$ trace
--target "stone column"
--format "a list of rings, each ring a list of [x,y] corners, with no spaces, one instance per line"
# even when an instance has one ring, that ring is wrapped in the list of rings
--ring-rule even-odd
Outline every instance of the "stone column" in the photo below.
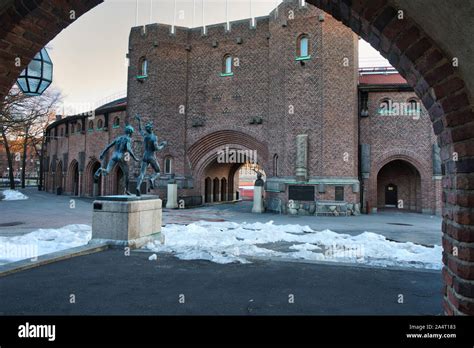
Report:
[[[177,189],[178,185],[175,183],[169,183],[167,186],[167,199],[166,208],[170,209],[174,209],[178,207],[178,203],[177,200],[178,196],[177,193]]]
[[[263,199],[263,191],[264,187],[262,186],[256,186],[254,187],[254,191],[253,204],[252,213],[262,213],[264,212]]]
[[[296,151],[297,149],[296,157],[296,181],[307,181],[308,174],[307,167],[308,159],[307,161],[308,155],[307,156],[308,148],[308,135],[297,135],[296,140]]]
[[[82,196],[82,184],[83,174],[80,170],[78,177],[78,195],[79,197]]]

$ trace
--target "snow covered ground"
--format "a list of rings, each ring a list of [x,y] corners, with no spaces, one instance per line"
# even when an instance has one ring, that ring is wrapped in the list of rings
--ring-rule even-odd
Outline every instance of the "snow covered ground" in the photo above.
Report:
[[[234,262],[247,263],[246,257],[251,256],[310,260],[332,262],[342,262],[381,266],[392,266],[437,269],[442,269],[442,249],[439,245],[433,248],[417,245],[410,242],[404,243],[399,243],[388,240],[383,235],[367,232],[354,236],[336,233],[329,230],[319,231],[314,231],[307,226],[293,225],[274,225],[273,222],[263,223],[240,224],[231,222],[211,222],[202,221],[185,226],[181,225],[168,225],[162,228],[162,239],[148,244],[145,248],[155,252],[173,252],[179,259],[190,260],[201,259],[223,264]],[[286,251],[276,250],[269,243],[282,244],[290,244]]]
[[[4,197],[3,200],[24,200],[28,199],[28,196],[25,195],[18,191],[14,190],[5,190],[0,192]]]
[[[0,237],[0,264],[8,263],[25,259],[34,259],[38,256],[66,249],[77,247],[88,243],[91,238],[91,227],[87,225],[70,225],[57,229],[40,229],[24,235],[11,237]]]
[[[272,221],[265,223],[245,223],[200,221],[189,225],[167,225],[163,227],[161,237],[145,246],[144,249],[155,253],[164,252],[172,252],[176,257],[186,260],[206,260],[224,264],[233,262],[248,263],[247,257],[264,257],[364,264],[368,265],[442,269],[442,249],[439,245],[432,248],[409,243],[399,243],[388,240],[383,235],[367,232],[354,236],[336,233],[329,230],[313,231],[309,226],[291,225],[274,225]],[[69,225],[59,229],[40,229],[22,236],[8,237],[0,237],[0,264],[36,257],[42,255],[87,244],[91,237],[91,227],[87,225]],[[150,261],[158,260],[156,255],[150,255]]]

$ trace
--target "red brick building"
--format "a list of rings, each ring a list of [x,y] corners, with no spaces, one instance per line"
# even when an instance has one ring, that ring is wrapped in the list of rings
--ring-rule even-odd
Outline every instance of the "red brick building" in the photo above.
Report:
[[[166,197],[166,183],[172,178],[178,183],[180,197],[188,205],[239,199],[238,171],[246,161],[254,161],[266,175],[265,197],[267,209],[287,211],[289,200],[296,204],[298,214],[313,214],[316,202],[346,202],[353,210],[358,204],[364,210],[373,212],[381,208],[394,208],[429,213],[439,212],[441,194],[439,157],[429,117],[404,80],[397,74],[387,71],[358,71],[358,38],[351,30],[327,14],[310,5],[300,7],[297,1],[283,3],[267,17],[193,29],[156,24],[131,29],[129,43],[128,95],[126,99],[100,107],[92,119],[86,115],[65,118],[52,124],[48,129],[45,179],[48,192],[60,187],[67,193],[85,195],[121,193],[120,178],[123,174],[118,167],[94,189],[92,176],[99,166],[98,155],[105,145],[122,132],[125,122],[138,128],[133,116],[140,113],[145,121],[153,121],[159,139],[168,141],[169,146],[157,154],[163,174],[154,193]],[[137,155],[142,153],[140,135],[136,133],[133,140]],[[138,176],[138,166],[131,162],[131,176]]]
[[[21,176],[23,160],[23,139],[19,139],[17,140],[11,140],[9,144],[13,159],[13,171],[15,179],[17,183],[21,180]],[[27,180],[34,180],[38,179],[40,168],[40,159],[32,145],[28,145],[27,148],[25,178]],[[0,181],[4,187],[9,184],[9,168],[6,150],[4,144],[0,141]],[[31,185],[31,182],[27,183]]]

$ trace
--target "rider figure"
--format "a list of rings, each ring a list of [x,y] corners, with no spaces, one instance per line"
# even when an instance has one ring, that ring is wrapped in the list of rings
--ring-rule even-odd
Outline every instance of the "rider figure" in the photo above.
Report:
[[[131,141],[131,137],[134,132],[133,126],[127,125],[125,128],[125,134],[118,137],[104,149],[100,155],[100,160],[103,161],[105,157],[105,155],[111,147],[115,147],[111,158],[106,168],[105,168],[105,162],[103,162],[103,165],[98,169],[94,175],[95,183],[99,180],[100,175],[107,176],[111,171],[117,163],[119,165],[124,175],[125,181],[125,186],[124,193],[128,195],[132,195],[129,191],[129,177],[128,166],[126,162],[128,161],[128,157],[125,153],[129,153],[134,160],[138,162],[139,160],[135,155],[132,150]]]
[[[164,141],[158,144],[158,140],[157,136],[153,132],[153,124],[149,121],[145,126],[145,131],[142,130],[141,123],[141,118],[138,114],[134,117],[138,120],[139,127],[139,131],[143,138],[144,148],[144,153],[141,165],[140,174],[137,180],[136,196],[141,196],[140,188],[146,172],[148,165],[151,165],[155,172],[150,179],[150,186],[153,190],[156,178],[160,176],[160,167],[157,161],[155,156],[155,152],[161,150],[167,146],[167,141]]]

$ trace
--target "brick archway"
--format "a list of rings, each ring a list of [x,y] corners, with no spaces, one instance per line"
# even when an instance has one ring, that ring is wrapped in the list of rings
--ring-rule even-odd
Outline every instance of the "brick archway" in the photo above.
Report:
[[[392,156],[379,163],[376,167],[372,179],[374,183],[372,187],[371,198],[373,199],[370,206],[380,208],[380,198],[382,193],[380,183],[382,171],[392,164],[397,162],[402,165],[399,167],[407,166],[412,167],[416,173],[414,177],[409,179],[415,180],[419,177],[419,181],[420,188],[414,187],[414,192],[411,187],[409,192],[407,192],[408,199],[402,199],[402,207],[399,208],[410,211],[422,212],[423,207],[425,207],[427,202],[423,202],[423,192],[428,189],[427,180],[428,180],[427,176],[420,163],[416,160],[410,157],[399,155],[397,156]],[[399,170],[405,168],[390,168],[390,170]],[[401,179],[401,175],[397,175],[397,179]],[[394,180],[390,180],[390,184],[394,184]],[[399,201],[397,198],[397,205]],[[410,196],[414,195],[414,197]]]
[[[427,164],[425,160],[417,154],[413,152],[400,149],[393,149],[374,159],[368,186],[369,188],[368,196],[369,206],[373,208],[377,207],[378,197],[378,175],[384,166],[394,161],[399,160],[403,161],[413,166],[418,172],[421,178],[421,191],[422,193],[420,199],[421,209],[432,209],[428,207],[428,203],[424,197],[429,197],[430,183],[432,177],[429,164]]]
[[[474,117],[472,96],[466,86],[466,82],[472,86],[472,76],[464,70],[465,81],[452,62],[453,58],[441,47],[453,47],[438,34],[439,44],[411,18],[417,13],[405,13],[403,21],[397,18],[397,8],[391,6],[395,0],[306,0],[311,4],[317,6],[348,26],[381,53],[395,67],[414,89],[429,112],[435,133],[438,137],[443,163],[443,206],[444,283],[444,305],[446,314],[474,314],[474,248],[468,244],[474,242],[474,150]],[[26,66],[37,51],[72,22],[67,19],[72,6],[77,8],[76,18],[102,1],[98,0],[60,0],[16,1],[10,0],[0,14],[2,25],[0,33],[0,95],[4,95],[13,83],[19,72]],[[448,18],[440,12],[438,20],[455,21],[455,15]],[[12,63],[17,56],[23,57],[20,67],[15,67]]]

